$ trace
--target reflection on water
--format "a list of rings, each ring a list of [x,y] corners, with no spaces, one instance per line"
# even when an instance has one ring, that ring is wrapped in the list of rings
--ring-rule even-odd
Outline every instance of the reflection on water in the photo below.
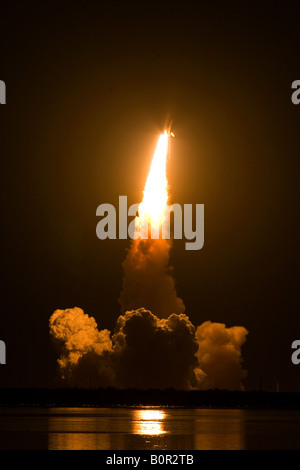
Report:
[[[158,450],[229,449],[299,449],[298,431],[300,423],[300,411],[271,411],[192,409],[165,409],[147,407],[138,409],[126,408],[54,408],[46,409],[36,408],[0,409],[0,449],[80,449],[129,450],[150,449]]]
[[[106,450],[110,449],[110,435],[103,433],[98,434],[96,433],[63,433],[65,432],[55,433],[56,432],[49,434],[48,445],[48,449],[51,450]]]
[[[144,435],[150,435],[150,436],[163,434],[166,432],[163,428],[163,421],[166,417],[166,413],[162,410],[154,409],[142,409],[138,410],[133,410],[133,434]]]

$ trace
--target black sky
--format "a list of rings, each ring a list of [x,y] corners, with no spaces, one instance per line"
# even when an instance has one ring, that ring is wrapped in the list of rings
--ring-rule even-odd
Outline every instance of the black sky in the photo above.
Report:
[[[127,241],[101,241],[96,238],[96,207],[103,202],[116,203],[119,195],[128,194],[129,203],[139,202],[157,137],[168,119],[172,119],[175,136],[169,173],[172,202],[205,204],[205,247],[197,252],[184,251],[184,243],[174,242],[172,257],[178,292],[193,323],[197,325],[207,320],[245,326],[250,331],[243,351],[248,377],[245,383],[247,389],[257,389],[261,375],[265,389],[276,390],[276,378],[282,390],[300,390],[300,368],[291,363],[291,342],[300,337],[298,294],[299,278],[299,235],[298,212],[299,191],[300,107],[291,103],[291,83],[300,77],[299,63],[300,37],[300,7],[298,1],[224,2],[162,2],[42,2],[2,1],[0,5],[0,77],[7,85],[7,104],[0,109],[2,291],[1,296],[0,338],[7,343],[7,365],[0,368],[0,385],[5,386],[51,386],[55,377],[56,359],[48,333],[48,319],[55,308],[80,307],[96,318],[99,328],[113,328],[120,309],[118,302],[122,279],[121,264],[126,255]]]

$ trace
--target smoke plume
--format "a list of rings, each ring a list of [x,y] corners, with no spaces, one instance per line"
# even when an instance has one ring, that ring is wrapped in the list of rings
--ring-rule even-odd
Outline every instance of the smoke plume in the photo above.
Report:
[[[107,387],[112,379],[112,371],[107,360],[112,350],[112,342],[110,338],[110,332],[105,329],[99,332],[95,319],[89,316],[80,308],[75,307],[64,310],[56,310],[52,315],[49,322],[51,336],[55,347],[59,354],[58,364],[60,376],[67,384],[81,386],[81,385],[90,386],[92,378],[99,386],[105,384]]]
[[[249,332],[243,327],[238,326],[226,328],[225,324],[206,321],[196,329],[196,338],[198,345],[197,355],[199,367],[206,375],[205,380],[201,383],[200,388],[216,389],[239,390],[243,390],[242,380],[247,376],[247,371],[242,369],[242,361],[241,348],[246,340],[246,336]]]
[[[123,282],[123,288],[119,299],[123,314],[128,310],[138,309],[142,307],[149,310],[160,317],[167,317],[173,313],[177,314],[184,313],[185,307],[182,299],[177,296],[174,279],[171,274],[172,270],[169,264],[171,244],[171,240],[164,239],[148,240],[137,239],[132,241],[131,247],[123,264],[124,275]]]
[[[56,310],[50,318],[50,333],[59,354],[58,364],[60,377],[67,385],[84,387],[155,388],[165,389],[171,387],[183,390],[213,388],[243,389],[242,381],[246,373],[242,368],[241,349],[248,331],[242,327],[227,328],[224,324],[207,321],[196,328],[185,313],[185,307],[182,299],[177,296],[175,282],[170,265],[170,251],[173,243],[166,236],[158,237],[160,230],[163,235],[169,234],[168,228],[169,202],[167,175],[166,171],[172,133],[166,130],[159,138],[135,221],[135,238],[132,242],[123,265],[124,275],[120,298],[121,314],[112,333],[105,329],[99,330],[95,319],[84,313],[82,309],[76,307],[64,310]],[[146,240],[150,227],[151,237]]]
[[[115,368],[118,385],[122,387],[151,388],[158,388],[163,389],[172,387],[184,390],[196,387],[196,378],[194,370],[197,364],[196,354],[197,350],[197,344],[195,336],[195,329],[186,314],[172,314],[166,319],[160,319],[149,311],[142,308],[137,310],[129,311],[119,317],[115,334],[113,340],[116,356]]]
[[[84,313],[82,309],[76,307],[64,310],[56,310],[50,318],[50,334],[59,353],[58,366],[61,379],[68,385],[86,387],[105,387],[110,386],[121,388],[133,387],[142,389],[153,388],[165,389],[171,387],[182,390],[197,389],[218,389],[243,390],[242,380],[246,377],[246,371],[242,369],[242,361],[241,348],[246,339],[247,331],[244,327],[237,326],[228,328],[224,324],[207,321],[195,328],[187,315],[183,313],[185,308],[181,299],[177,297],[174,280],[169,267],[171,242],[167,240],[150,240],[134,240],[123,264],[124,270],[123,287],[120,298],[123,314],[119,315],[113,334],[105,329],[99,330],[95,319]]]

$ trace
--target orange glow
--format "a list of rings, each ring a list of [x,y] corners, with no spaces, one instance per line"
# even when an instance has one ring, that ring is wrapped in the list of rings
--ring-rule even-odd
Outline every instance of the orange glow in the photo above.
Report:
[[[145,409],[147,410],[134,410],[134,428],[133,430],[134,434],[145,435],[158,435],[166,433],[163,428],[163,421],[166,416],[165,412],[161,410]]]
[[[169,140],[170,136],[174,136],[172,132],[166,131],[160,135],[150,168],[144,191],[143,199],[139,206],[139,215],[136,219],[136,231],[135,238],[148,238],[148,227],[151,228],[151,234],[158,233],[163,224],[165,215],[165,211],[168,204],[168,183],[166,173],[167,160],[169,149]]]

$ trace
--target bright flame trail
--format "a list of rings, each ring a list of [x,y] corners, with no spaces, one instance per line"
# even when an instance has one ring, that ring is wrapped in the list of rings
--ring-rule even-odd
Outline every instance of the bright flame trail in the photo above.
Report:
[[[135,223],[136,227],[135,238],[147,238],[151,228],[151,238],[159,238],[159,230],[163,227],[165,218],[166,211],[168,204],[168,184],[166,172],[167,163],[167,159],[169,152],[169,138],[174,135],[168,131],[166,131],[160,135],[156,149],[154,154],[149,173],[145,186],[143,199],[139,206],[139,215],[136,219]]]

